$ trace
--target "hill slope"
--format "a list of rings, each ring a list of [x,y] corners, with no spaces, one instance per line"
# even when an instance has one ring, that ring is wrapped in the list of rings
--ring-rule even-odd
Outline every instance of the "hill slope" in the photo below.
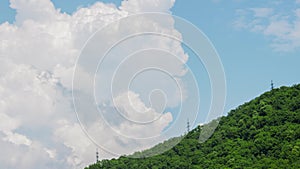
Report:
[[[240,106],[236,109],[229,112],[227,116],[219,119],[220,121],[219,125],[212,136],[205,143],[199,143],[198,139],[201,128],[200,126],[196,128],[186,135],[184,139],[177,145],[163,154],[147,158],[137,159],[122,157],[118,159],[108,160],[104,160],[96,164],[92,165],[85,169],[116,168],[124,169],[128,168],[132,169],[149,168],[157,169],[162,168],[179,168],[177,169],[191,168],[195,169],[200,168],[300,168],[300,85],[295,85],[292,87],[283,87],[267,92],[251,101]]]

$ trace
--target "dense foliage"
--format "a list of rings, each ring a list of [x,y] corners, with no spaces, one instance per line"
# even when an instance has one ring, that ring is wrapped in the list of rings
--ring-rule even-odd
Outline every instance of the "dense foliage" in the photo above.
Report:
[[[100,169],[104,168],[117,169],[142,169],[147,168],[158,169],[169,168],[180,169],[191,168],[195,169],[204,168],[300,168],[300,85],[295,85],[292,87],[282,87],[265,93],[259,97],[229,112],[227,116],[220,118],[220,122],[213,135],[205,143],[199,143],[199,134],[202,127],[199,126],[186,135],[182,141],[170,150],[162,154],[147,158],[142,158],[136,159],[123,156],[118,159],[107,160],[103,160],[97,164],[94,164],[85,169]]]

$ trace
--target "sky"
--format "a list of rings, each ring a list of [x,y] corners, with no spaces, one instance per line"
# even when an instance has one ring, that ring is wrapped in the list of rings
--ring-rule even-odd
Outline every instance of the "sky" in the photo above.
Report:
[[[229,111],[269,90],[273,79],[275,87],[288,86],[299,83],[300,64],[300,0],[257,1],[233,0],[209,0],[205,1],[193,0],[188,1],[180,0],[135,0],[121,1],[105,0],[68,0],[64,1],[54,0],[1,0],[0,5],[0,143],[1,150],[0,167],[9,169],[18,168],[82,168],[95,161],[95,150],[97,146],[100,151],[100,158],[110,158],[148,148],[165,139],[185,132],[187,118],[194,126],[212,120],[207,112],[221,110],[216,115],[225,115]],[[126,38],[127,34],[154,31],[160,36],[148,35]],[[171,14],[175,16],[159,14],[138,16],[144,12],[155,12]],[[105,51],[122,38],[126,39],[115,46],[105,55]],[[204,55],[211,47],[215,49],[214,55]],[[198,46],[202,52],[200,56],[194,53]],[[211,58],[216,60],[216,64],[208,64]],[[169,35],[177,40],[167,38],[160,33]],[[201,43],[208,46],[201,49]],[[214,104],[213,99],[217,100],[218,106]],[[114,22],[121,18],[126,18],[119,22]],[[223,101],[223,93],[227,95]]]

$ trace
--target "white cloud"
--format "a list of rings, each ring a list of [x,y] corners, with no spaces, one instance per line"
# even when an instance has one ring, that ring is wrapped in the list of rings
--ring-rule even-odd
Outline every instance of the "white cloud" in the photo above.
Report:
[[[148,12],[170,12],[170,8],[174,5],[175,1],[176,0],[168,0],[164,1],[156,0],[146,0],[142,1],[138,0],[126,0],[122,1],[122,4],[120,8],[121,9],[125,11],[127,11],[131,13]]]
[[[17,145],[23,145],[30,146],[32,143],[33,142],[26,137],[26,136],[16,133],[9,132],[5,132],[6,136],[6,137],[3,138],[4,141],[8,141]]]
[[[47,148],[44,148],[44,149],[48,154],[50,158],[55,159],[57,155],[56,152],[56,150],[52,150]]]
[[[273,9],[271,8],[251,8],[251,9],[254,13],[254,17],[266,17],[270,16],[273,12]]]
[[[291,26],[288,21],[284,20],[280,20],[278,21],[274,21],[269,24],[265,29],[263,33],[266,35],[269,35],[277,37],[283,39],[284,37],[285,36],[290,33],[292,28],[291,27]]]
[[[0,25],[0,143],[1,151],[5,156],[0,155],[0,168],[62,168],[82,168],[94,161],[95,146],[86,136],[78,123],[73,111],[71,94],[73,69],[76,59],[87,39],[100,28],[120,18],[139,12],[169,12],[175,0],[157,1],[148,1],[134,0],[124,1],[119,9],[115,6],[103,4],[99,2],[87,8],[78,9],[71,15],[63,13],[56,9],[50,0],[11,0],[11,7],[17,10],[16,20],[14,24],[5,23]],[[129,90],[125,91],[121,90],[115,93],[116,106],[108,102],[107,106],[99,106],[112,126],[108,126],[101,118],[92,116],[88,117],[89,123],[86,129],[99,144],[118,155],[149,147],[153,145],[162,138],[158,137],[150,140],[141,140],[123,137],[120,133],[129,135],[133,137],[146,137],[158,135],[169,125],[173,118],[171,112],[161,112],[146,102],[148,98],[148,92],[154,90],[147,81],[142,79],[136,86],[145,86],[147,92],[142,93],[143,89]],[[169,39],[155,38],[137,39],[144,41],[137,46],[132,46],[137,41],[130,41],[122,47],[123,54],[130,54],[130,49],[154,47],[164,49],[179,57],[170,61],[170,56],[150,57],[151,55],[145,53],[146,62],[155,65],[159,65],[177,78],[181,84],[180,77],[184,76],[186,71],[184,65],[189,57],[184,52],[180,43]],[[147,17],[140,25],[134,23],[127,25],[127,31],[132,32],[148,29],[157,29],[181,39],[181,35],[174,27],[174,22],[171,17],[164,23]],[[171,85],[172,79],[164,81],[165,75],[156,79],[165,83],[155,85],[158,87],[165,87],[167,96],[171,99],[166,106],[174,107],[180,103],[181,94],[178,89]],[[81,88],[75,88],[75,92],[81,97],[90,99],[86,94],[92,87],[88,82],[93,80],[93,74],[81,64],[78,70],[81,78]],[[157,120],[149,125],[143,125],[133,124],[119,117],[114,106],[118,108],[130,118],[137,120],[149,120],[159,116]],[[113,28],[103,38],[107,41],[119,38],[121,33],[118,27]],[[92,100],[81,107],[88,113],[98,113],[91,108],[94,102]],[[106,72],[113,73],[115,64],[109,60]],[[100,158],[110,158],[114,156],[108,152],[103,152]],[[145,60],[140,60],[139,65],[147,66]],[[130,75],[128,71],[137,69],[132,68],[127,70],[123,75]],[[145,76],[153,78],[155,73]],[[111,78],[106,73],[105,80]],[[118,57],[117,62],[124,58]],[[93,64],[87,62],[87,67]],[[138,112],[142,112],[142,119]],[[111,91],[104,88],[103,91]]]
[[[169,112],[163,113],[165,112],[157,112],[153,109],[145,106],[145,105],[141,100],[138,94],[131,91],[121,94],[114,99],[114,104],[118,110],[118,113],[120,113],[130,122],[124,123],[119,132],[130,137],[136,137],[141,138],[152,137],[160,133],[172,120],[172,114]],[[142,127],[139,127],[138,123],[146,123],[148,122],[153,122],[147,125],[142,125]],[[132,130],[137,130],[133,133]]]
[[[24,21],[29,20],[33,20],[41,22],[47,21],[46,22],[50,21],[55,18],[55,15],[52,15],[58,12],[55,9],[53,4],[48,0],[33,0],[29,1],[23,0],[10,0],[10,7],[17,10],[16,21],[17,23],[21,23]],[[46,17],[47,19],[47,20],[45,19]]]
[[[16,119],[10,117],[6,114],[2,113],[0,113],[0,131],[5,132],[9,132],[19,127],[20,126],[20,122]],[[2,101],[1,109],[2,108],[4,107],[5,102],[4,104],[3,102],[5,101]],[[4,112],[3,108],[2,111],[0,112]]]
[[[300,23],[300,17],[299,12],[300,8],[295,7],[293,8],[287,9],[284,11],[279,10],[277,4],[271,4],[272,8],[261,8],[241,9],[237,10],[236,13],[238,17],[234,23],[234,26],[239,29],[246,30],[264,35],[270,39],[270,46],[276,51],[284,52],[288,52],[292,51],[299,50],[300,46],[300,33],[299,35],[300,29],[299,25]],[[294,1],[297,3],[299,1]]]
[[[64,157],[71,167],[72,168],[79,168],[93,162],[94,158],[94,153],[89,153],[91,152],[95,152],[93,143],[87,138],[81,129],[80,125],[76,123],[72,124],[67,121],[63,121],[60,125],[55,131],[55,135],[54,135],[57,139],[62,140],[64,145],[72,150],[68,157]]]

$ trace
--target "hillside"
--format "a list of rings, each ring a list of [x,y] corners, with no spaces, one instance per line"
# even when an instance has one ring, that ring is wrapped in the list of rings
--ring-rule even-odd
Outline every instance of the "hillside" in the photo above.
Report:
[[[240,106],[234,110],[230,111],[226,117],[219,118],[220,122],[213,135],[205,143],[199,143],[198,138],[202,127],[199,126],[186,135],[184,139],[176,146],[162,154],[147,158],[136,159],[127,157],[120,157],[119,159],[103,160],[97,164],[93,164],[85,169],[115,168],[126,169],[134,169],[151,168],[155,169],[164,168],[171,168],[180,169],[191,168],[195,169],[206,168],[300,168],[300,85],[295,85],[291,87],[282,87],[265,93],[251,101]]]

